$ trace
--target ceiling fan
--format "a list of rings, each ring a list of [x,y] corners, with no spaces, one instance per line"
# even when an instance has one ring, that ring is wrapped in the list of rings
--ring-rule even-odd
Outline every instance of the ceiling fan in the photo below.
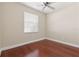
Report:
[[[47,7],[51,9],[55,9],[55,8],[50,6],[51,3],[52,5],[52,2],[43,2],[43,6],[42,4],[43,8],[43,10]]]

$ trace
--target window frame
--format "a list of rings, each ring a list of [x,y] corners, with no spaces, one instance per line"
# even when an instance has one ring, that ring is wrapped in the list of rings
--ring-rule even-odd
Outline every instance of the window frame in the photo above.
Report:
[[[33,14],[34,15],[38,16],[38,17],[37,21],[38,19],[37,24],[38,22],[37,26],[37,28],[38,26],[37,31],[26,32],[25,29],[25,21],[23,25],[24,31],[22,32],[27,33],[38,33],[39,31],[39,15],[32,13],[28,12],[24,12],[24,22],[25,20],[25,13]]]

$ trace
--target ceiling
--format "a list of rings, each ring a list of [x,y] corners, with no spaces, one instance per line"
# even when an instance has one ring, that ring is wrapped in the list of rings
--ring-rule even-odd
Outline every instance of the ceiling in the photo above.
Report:
[[[73,4],[75,2],[51,2],[50,6],[55,8],[53,9],[51,9],[47,7],[43,10],[44,5],[43,7],[42,4],[43,6],[43,2],[22,2],[22,4],[26,5],[39,11],[43,12],[47,14],[52,12],[60,10],[69,6]]]

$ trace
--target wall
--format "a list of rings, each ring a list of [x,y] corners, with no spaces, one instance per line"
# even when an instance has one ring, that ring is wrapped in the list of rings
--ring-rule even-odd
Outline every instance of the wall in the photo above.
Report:
[[[64,41],[65,42],[74,44],[79,45],[79,5],[72,5],[64,9],[57,12],[52,13],[48,15],[47,16],[47,37],[49,37],[57,40]]]
[[[3,5],[4,4],[0,3],[0,55],[1,53],[2,44],[3,36]]]
[[[52,13],[47,15],[47,19],[45,15],[45,14],[42,13],[30,8],[23,5],[19,3],[2,3],[3,5],[3,7],[0,7],[0,13],[1,11],[0,15],[1,14],[0,18],[2,18],[2,16],[3,16],[3,20],[0,19],[1,23],[0,23],[2,30],[0,28],[1,35],[0,33],[1,38],[0,36],[0,43],[2,38],[2,45],[1,49],[2,48],[14,45],[19,44],[26,42],[27,42],[39,39],[39,38],[46,37],[44,36],[50,37],[54,39],[70,43],[79,45],[79,36],[78,38],[79,34],[79,25],[78,27],[79,23],[78,25],[79,19],[78,21],[79,17],[79,7],[78,5],[72,6],[69,7],[59,11]],[[24,11],[32,13],[39,15],[39,32],[37,33],[24,33],[23,30],[23,20],[24,16],[23,15]],[[2,15],[3,13],[4,15]]]
[[[2,34],[1,33],[2,29],[1,22],[2,21],[1,14],[1,10],[2,12],[1,8],[1,4],[0,6],[0,47],[1,49],[1,44]]]
[[[45,36],[45,14],[42,13],[30,8],[23,5],[19,3],[4,3],[4,7],[3,7],[5,15],[4,13],[4,21],[3,19],[4,25],[4,34],[3,47],[6,47],[18,44],[21,44],[22,43],[31,41],[36,40]],[[39,17],[39,32],[37,33],[24,33],[24,27],[23,29],[24,24],[23,23],[24,19],[23,21],[24,16],[22,15],[24,15],[24,11],[29,12],[35,14],[37,14]]]

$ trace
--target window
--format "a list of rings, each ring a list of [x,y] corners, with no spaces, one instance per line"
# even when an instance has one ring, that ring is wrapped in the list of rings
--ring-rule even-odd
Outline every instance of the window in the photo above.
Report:
[[[24,12],[24,32],[38,32],[38,16],[37,15],[26,12]]]

